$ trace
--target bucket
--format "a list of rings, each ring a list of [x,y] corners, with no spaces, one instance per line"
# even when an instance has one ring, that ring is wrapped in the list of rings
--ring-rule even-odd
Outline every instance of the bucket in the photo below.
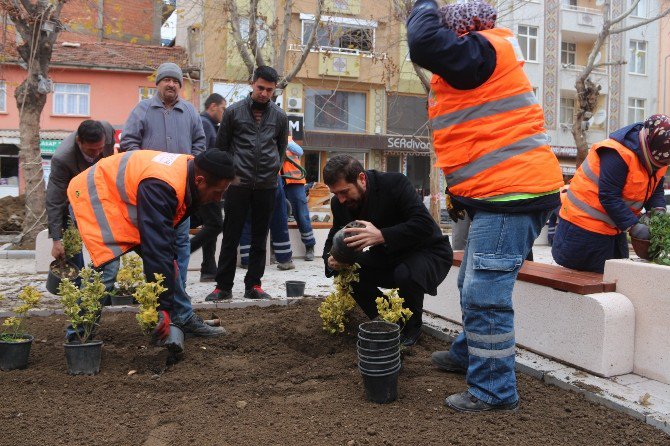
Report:
[[[93,341],[85,344],[77,343],[68,343],[64,344],[65,353],[67,364],[68,374],[75,375],[94,375],[99,372],[101,360],[101,354],[103,341]]]
[[[368,362],[360,359],[358,364],[359,370],[364,371],[367,373],[383,373],[398,368],[401,364],[400,356],[398,355],[396,358],[391,360],[382,362],[372,361]]]
[[[380,340],[371,339],[364,337],[359,333],[358,338],[359,339],[358,344],[362,349],[369,350],[387,350],[398,345],[399,343],[400,336],[398,335],[392,339]]]
[[[21,340],[16,342],[0,341],[0,370],[7,371],[18,369],[25,369],[28,363],[31,346],[34,338],[29,335],[23,335]]]
[[[400,358],[400,349],[392,351],[393,353],[387,355],[371,356],[363,355],[359,350],[358,357],[360,361],[377,363],[391,361]]]
[[[377,320],[361,323],[359,326],[359,336],[362,336],[367,339],[374,340],[384,340],[396,338],[399,334],[400,330],[400,326],[397,324],[381,320]]]
[[[286,281],[286,297],[303,297],[306,283],[303,281]]]
[[[636,238],[631,236],[631,243],[635,252],[641,259],[648,260],[650,259],[649,250],[650,245],[650,241]]]
[[[399,364],[396,368],[388,371],[377,373],[372,373],[368,371],[361,370],[366,397],[369,401],[381,404],[391,403],[397,399],[397,384],[399,371],[401,366]]]

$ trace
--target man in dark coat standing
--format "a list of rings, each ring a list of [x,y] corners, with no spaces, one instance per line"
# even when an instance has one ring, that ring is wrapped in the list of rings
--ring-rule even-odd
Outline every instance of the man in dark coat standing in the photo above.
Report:
[[[402,329],[401,338],[403,345],[410,346],[417,342],[421,332],[424,293],[436,295],[438,286],[445,278],[452,264],[453,254],[448,237],[444,235],[425,207],[420,197],[405,175],[397,173],[384,173],[373,170],[364,170],[359,161],[349,155],[337,155],[328,161],[323,170],[324,181],[334,195],[331,201],[333,225],[325,245],[323,256],[326,266],[326,276],[330,277],[344,266],[330,255],[334,235],[344,226],[355,220],[365,227],[347,229],[348,237],[344,239],[347,246],[359,252],[355,261],[361,266],[359,272],[359,282],[352,283],[353,297],[368,317],[372,319],[378,315],[375,299],[382,295],[378,287],[399,289],[398,293],[413,314]]]

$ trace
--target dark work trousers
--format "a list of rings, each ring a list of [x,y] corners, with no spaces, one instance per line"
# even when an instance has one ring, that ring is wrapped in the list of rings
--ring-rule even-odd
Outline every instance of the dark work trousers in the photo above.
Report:
[[[251,216],[251,241],[249,253],[249,266],[244,281],[246,290],[256,285],[260,285],[265,270],[266,254],[266,244],[270,221],[274,208],[276,188],[255,190],[238,186],[230,186],[225,194],[224,211],[223,237],[216,277],[217,288],[223,290],[231,290],[233,286],[237,259],[237,250],[246,218],[249,212]]]
[[[196,211],[197,226],[202,225],[201,229],[195,236],[191,238],[190,253],[202,248],[202,257],[201,274],[215,275],[217,271],[217,265],[215,255],[217,238],[223,229],[223,220],[220,202],[206,204],[201,206]],[[192,222],[195,220],[192,216]]]
[[[421,324],[423,308],[424,292],[423,288],[412,279],[408,266],[404,262],[385,268],[362,267],[359,271],[359,282],[352,282],[352,297],[371,320],[378,315],[375,299],[383,294],[378,288],[398,288],[398,295],[404,299],[403,307],[410,309],[413,313],[406,325],[409,329]]]

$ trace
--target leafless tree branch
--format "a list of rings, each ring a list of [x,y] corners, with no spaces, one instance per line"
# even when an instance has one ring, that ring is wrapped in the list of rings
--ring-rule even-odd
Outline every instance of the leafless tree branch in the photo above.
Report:
[[[276,68],[279,73],[283,73],[285,66],[285,58],[288,46],[288,42],[291,20],[292,9],[293,5],[293,0],[286,0],[284,6],[284,16],[282,24],[282,30],[280,36],[280,44],[278,53],[280,56],[277,60],[276,64]]]
[[[237,8],[236,0],[225,0],[226,10],[230,13],[229,21],[231,26],[233,39],[240,55],[249,73],[249,78],[252,75],[255,67],[254,60],[249,52],[245,42],[243,41],[240,30],[240,19],[239,12]]]
[[[634,24],[624,27],[609,30],[611,35],[629,31],[648,24],[658,20],[670,14],[670,7],[658,15],[651,18],[645,19],[638,22]]]
[[[294,78],[301,69],[311,50],[314,44],[321,18],[322,8],[324,0],[317,0],[314,21],[314,25],[309,35],[308,40],[302,49],[302,53],[298,61],[291,70],[279,83],[278,88],[284,88],[290,80]],[[284,57],[286,55],[280,55],[280,57]]]

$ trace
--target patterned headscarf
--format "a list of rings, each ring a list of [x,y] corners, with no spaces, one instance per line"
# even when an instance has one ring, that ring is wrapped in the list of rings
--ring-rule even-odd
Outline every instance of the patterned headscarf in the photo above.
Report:
[[[639,134],[643,154],[649,171],[652,171],[662,167],[670,165],[670,119],[667,115],[657,114],[651,116],[645,120],[643,127]]]
[[[480,31],[494,28],[497,17],[497,12],[494,7],[480,0],[474,0],[463,3],[453,3],[443,6],[439,9],[439,13],[443,26],[454,31],[460,36],[472,31]]]

